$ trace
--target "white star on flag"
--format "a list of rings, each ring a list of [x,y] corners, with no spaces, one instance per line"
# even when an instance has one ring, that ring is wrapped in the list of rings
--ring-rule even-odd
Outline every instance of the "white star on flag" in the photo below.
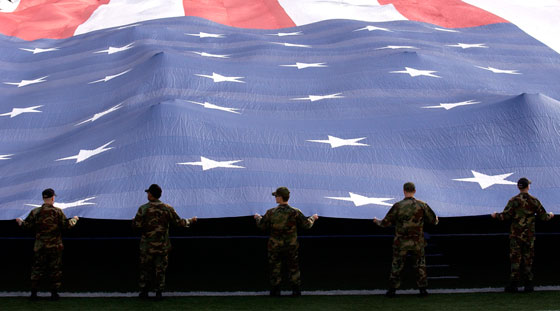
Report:
[[[419,49],[413,46],[399,46],[389,45],[384,47],[378,48],[375,50],[388,49]]]
[[[239,114],[241,113],[236,111],[241,109],[225,107],[216,105],[206,102],[202,103],[193,101],[186,101],[188,102],[199,105],[203,106],[204,108],[211,109],[219,110],[232,113]]]
[[[73,156],[58,159],[55,161],[69,160],[76,159],[76,160],[75,164],[86,160],[89,158],[106,151],[107,151],[114,148],[113,147],[105,148],[110,144],[112,143],[116,140],[113,140],[108,143],[101,146],[93,150],[80,150],[78,154]]]
[[[89,122],[93,122],[102,117],[121,108],[122,108],[122,104],[117,104],[119,105],[114,106],[109,109],[99,113],[93,114],[95,115],[91,118],[83,121],[75,125],[76,126]]]
[[[229,55],[224,55],[212,54],[204,52],[191,51],[194,53],[204,57],[222,58],[229,58]]]
[[[217,161],[206,158],[201,156],[199,162],[190,162],[176,163],[179,165],[185,165],[202,166],[202,170],[204,171],[216,168],[245,168],[245,167],[234,165],[233,164],[237,163],[242,161],[243,160],[223,161]]]
[[[230,82],[245,83],[247,82],[237,80],[245,77],[231,77],[223,76],[219,74],[213,72],[213,74],[212,75],[194,74],[197,76],[208,78],[212,79],[214,83],[225,82]]]
[[[32,54],[36,54],[48,52],[59,50],[58,48],[49,48],[45,49],[39,48],[32,49],[24,48],[20,48],[20,50],[28,51],[34,53]]]
[[[328,135],[328,140],[308,140],[306,141],[313,142],[329,144],[331,145],[331,148],[337,148],[343,146],[370,146],[367,144],[357,142],[360,141],[366,138],[367,137],[357,138],[347,139],[343,139],[336,137]]]
[[[3,155],[0,155],[0,160],[8,160],[12,159],[9,157],[14,155],[12,154],[7,154]]]
[[[408,74],[412,77],[422,76],[426,76],[440,78],[442,77],[432,74],[438,71],[422,70],[415,69],[413,68],[405,67],[406,70],[402,71],[392,71],[389,73],[403,73]]]
[[[486,70],[491,71],[494,73],[512,74],[513,74],[517,75],[522,73],[516,72],[519,70],[504,70],[491,67],[487,67],[475,66],[475,67]]]
[[[286,36],[295,36],[300,35],[303,33],[300,31],[296,32],[284,33],[280,32],[275,34],[268,34],[268,35],[281,37]]]
[[[89,205],[96,205],[96,203],[91,202],[87,202],[94,199],[97,197],[90,197],[88,198],[87,198],[72,202],[68,203],[64,203],[58,202],[54,203],[54,206],[61,209],[65,209],[67,208],[80,206]],[[35,207],[39,207],[42,205],[32,204],[24,204],[27,206]]]
[[[200,38],[224,38],[224,35],[220,34],[214,34],[202,32],[199,32],[199,34],[191,34],[187,33],[184,35],[192,36],[196,36]]]
[[[384,201],[392,200],[394,198],[384,198],[368,197],[357,194],[350,192],[349,193],[349,197],[324,197],[326,198],[336,200],[348,201],[353,202],[355,206],[360,206],[372,204],[376,205],[391,206],[393,205],[385,202]]]
[[[325,99],[329,99],[344,98],[344,96],[339,96],[343,93],[335,93],[337,94],[323,95],[309,95],[308,97],[300,98],[294,98],[290,100],[309,100],[312,102],[321,100]]]
[[[356,31],[361,31],[366,30],[371,31],[378,30],[383,31],[392,32],[392,31],[386,28],[378,27],[370,25],[367,26],[359,29],[353,30]]]
[[[298,47],[307,48],[311,48],[311,46],[310,45],[296,44],[289,43],[273,42],[269,42],[273,44],[282,45],[288,47]]]
[[[325,64],[327,63],[304,63],[296,62],[296,64],[288,65],[280,65],[278,66],[289,67],[295,67],[298,69],[302,69],[314,67],[329,67]]]
[[[122,29],[130,28],[135,27],[141,25],[140,23],[136,23],[138,24],[134,24],[118,27],[117,29],[121,30]]]
[[[447,32],[451,32],[456,33],[460,32],[460,31],[449,29],[440,28],[436,27],[437,28],[432,28],[439,31]]]
[[[49,77],[47,76],[45,76],[40,78],[32,80],[22,80],[19,82],[3,82],[4,84],[11,85],[17,85],[19,89],[19,87],[23,87],[29,85],[35,84],[43,82],[46,82],[45,78]]]
[[[110,75],[105,77],[105,78],[90,82],[87,84],[92,84],[102,82],[106,82],[111,80],[115,78],[125,74],[131,71],[133,69],[129,69],[125,71],[114,75]]]
[[[485,43],[472,44],[458,43],[455,45],[448,45],[446,46],[455,47],[459,47],[463,49],[474,48],[489,48],[483,44]]]
[[[455,103],[440,103],[439,105],[431,106],[426,106],[421,108],[444,108],[445,110],[449,110],[456,107],[461,106],[470,105],[479,104],[480,102],[472,100],[468,100],[468,101],[459,102]]]
[[[111,45],[108,49],[94,52],[92,53],[107,53],[108,55],[124,51],[132,48],[133,47],[133,43],[131,43],[122,47],[111,47]]]
[[[0,114],[0,116],[10,116],[10,118],[12,118],[24,113],[38,113],[43,112],[35,109],[42,107],[44,105],[37,105],[39,106],[35,106],[24,108],[13,108],[11,112]]]
[[[496,184],[507,185],[516,185],[516,183],[511,181],[505,180],[505,179],[513,174],[513,173],[494,175],[488,175],[471,170],[474,177],[468,178],[452,179],[456,181],[471,182],[478,183],[483,190],[491,186]]]

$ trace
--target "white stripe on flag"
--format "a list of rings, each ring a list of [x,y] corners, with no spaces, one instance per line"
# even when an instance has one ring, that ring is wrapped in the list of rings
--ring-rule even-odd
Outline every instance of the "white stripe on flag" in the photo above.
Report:
[[[556,0],[495,0],[491,1],[483,0],[462,0],[465,2],[485,10],[503,18],[514,24],[527,33],[548,46],[560,54],[560,28],[558,22],[560,15],[560,1]]]
[[[91,17],[77,28],[74,35],[78,35],[96,30],[126,25],[148,20],[171,17],[184,16],[185,14],[182,0],[111,0],[108,4],[99,6],[94,12]]]
[[[20,0],[14,0],[10,1],[6,0],[0,0],[0,12],[3,13],[10,13],[15,11],[20,3]]]
[[[392,4],[388,5],[379,5],[378,1],[368,0],[326,0],[322,1],[310,0],[278,0],[280,4],[289,16],[294,22],[298,26],[317,22],[330,19],[340,19],[359,20],[373,22],[380,22],[400,20],[408,20],[404,16],[399,13]]]

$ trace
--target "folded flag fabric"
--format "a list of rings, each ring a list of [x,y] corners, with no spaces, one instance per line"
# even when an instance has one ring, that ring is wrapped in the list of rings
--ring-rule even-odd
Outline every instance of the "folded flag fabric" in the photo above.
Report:
[[[308,214],[346,218],[383,217],[391,205],[402,198],[402,183],[415,181],[419,198],[426,201],[442,217],[480,215],[501,209],[517,191],[516,180],[525,176],[533,181],[531,190],[549,211],[559,212],[560,86],[560,46],[554,29],[543,28],[559,10],[558,2],[534,3],[498,1],[503,7],[478,1],[425,1],[413,5],[405,1],[290,1],[286,0],[214,1],[92,1],[0,0],[0,220],[22,217],[40,203],[43,188],[54,188],[58,195],[56,205],[65,209],[66,215],[108,219],[130,219],[146,199],[143,190],[155,182],[163,188],[162,200],[174,206],[181,216],[206,218],[243,216],[261,213],[275,204],[271,194],[279,185],[291,188],[291,203]]]

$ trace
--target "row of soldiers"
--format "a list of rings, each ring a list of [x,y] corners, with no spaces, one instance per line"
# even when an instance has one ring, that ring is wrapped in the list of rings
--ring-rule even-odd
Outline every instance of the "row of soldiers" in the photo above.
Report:
[[[393,255],[389,284],[386,296],[394,297],[401,282],[401,273],[405,265],[406,256],[410,254],[414,259],[417,276],[417,284],[420,296],[428,295],[427,289],[428,285],[424,250],[426,243],[424,236],[424,224],[438,225],[439,220],[428,204],[415,198],[416,189],[414,183],[408,182],[403,185],[404,199],[394,204],[382,220],[374,218],[374,223],[382,227],[394,226]],[[182,219],[171,206],[161,201],[162,189],[157,184],[153,184],[146,190],[148,202],[140,207],[133,221],[133,227],[141,231],[140,252],[140,274],[139,278],[140,298],[148,298],[150,280],[156,293],[156,299],[161,299],[165,284],[165,274],[168,264],[168,257],[171,246],[169,238],[169,226],[187,227],[196,222],[198,218]],[[317,213],[307,218],[299,209],[289,206],[290,192],[287,187],[281,187],[272,193],[278,206],[268,210],[264,216],[255,213],[256,226],[269,232],[268,249],[268,258],[270,273],[270,296],[280,296],[280,284],[282,280],[282,266],[288,271],[293,296],[301,296],[297,233],[298,228],[311,228],[318,218]],[[61,268],[63,244],[61,234],[62,229],[74,227],[79,220],[77,216],[67,219],[61,209],[54,207],[55,195],[54,189],[45,189],[42,194],[44,204],[40,207],[33,209],[25,219],[17,218],[18,225],[35,230],[36,235],[31,276],[31,299],[37,299],[37,290],[40,279],[49,276],[51,283],[51,300],[59,299],[58,289],[61,285]],[[531,181],[522,177],[517,183],[520,193],[509,200],[503,212],[490,215],[500,220],[511,220],[510,243],[510,254],[511,268],[510,283],[504,288],[508,292],[517,292],[522,280],[525,292],[533,292],[532,264],[534,255],[535,219],[548,220],[554,217],[554,213],[547,213],[538,199],[528,193]]]

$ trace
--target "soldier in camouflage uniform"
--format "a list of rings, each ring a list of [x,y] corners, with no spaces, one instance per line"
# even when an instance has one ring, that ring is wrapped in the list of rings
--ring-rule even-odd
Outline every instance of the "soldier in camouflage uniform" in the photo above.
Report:
[[[276,198],[278,206],[268,210],[264,216],[257,214],[254,217],[259,228],[270,232],[270,236],[268,242],[268,259],[270,271],[271,296],[280,296],[280,284],[282,280],[282,264],[286,267],[290,276],[290,282],[292,286],[292,296],[301,296],[300,286],[301,284],[300,277],[300,273],[298,261],[298,253],[297,228],[311,228],[318,217],[317,213],[310,217],[305,217],[299,209],[291,207],[288,203],[290,195],[289,189],[285,187],[281,187],[271,194]]]
[[[62,275],[62,258],[63,246],[61,233],[63,229],[67,229],[75,226],[79,218],[75,216],[71,219],[67,219],[62,210],[53,206],[56,194],[53,189],[44,189],[42,193],[44,204],[40,207],[33,209],[25,219],[16,218],[18,225],[28,229],[32,229],[35,233],[34,258],[31,275],[31,285],[32,289],[30,299],[37,299],[37,293],[39,282],[46,274],[50,277],[51,285],[51,299],[55,300],[59,299],[58,291],[61,285]]]
[[[423,228],[425,223],[432,224],[437,224],[439,220],[428,204],[414,198],[415,192],[415,186],[412,182],[408,182],[403,185],[404,199],[394,204],[382,221],[374,217],[374,223],[382,227],[395,226],[395,235],[393,243],[393,255],[389,289],[385,295],[389,297],[394,297],[401,281],[401,273],[404,267],[407,254],[411,253],[414,258],[417,271],[417,285],[420,291],[420,296],[425,296],[428,294],[426,289],[428,285],[424,249],[426,245],[424,237]]]
[[[517,292],[519,283],[522,278],[525,280],[524,287],[525,292],[530,292],[534,291],[533,282],[532,266],[534,254],[535,226],[536,217],[545,221],[550,220],[554,215],[552,212],[548,214],[538,199],[528,193],[531,182],[526,178],[520,178],[517,184],[520,193],[509,200],[503,212],[499,213],[494,212],[491,216],[502,220],[511,220],[510,233],[510,257],[511,267],[510,284],[504,288],[506,292]]]
[[[171,244],[169,238],[169,229],[170,225],[181,227],[188,227],[197,220],[196,216],[190,219],[181,219],[176,212],[173,207],[160,201],[162,190],[158,185],[152,184],[146,191],[149,202],[140,207],[133,221],[133,228],[141,230],[140,253],[140,277],[139,275],[140,298],[148,298],[148,282],[154,276],[153,280],[156,293],[156,299],[162,299],[162,294],[165,284],[165,274],[168,264],[168,255],[171,248]]]

